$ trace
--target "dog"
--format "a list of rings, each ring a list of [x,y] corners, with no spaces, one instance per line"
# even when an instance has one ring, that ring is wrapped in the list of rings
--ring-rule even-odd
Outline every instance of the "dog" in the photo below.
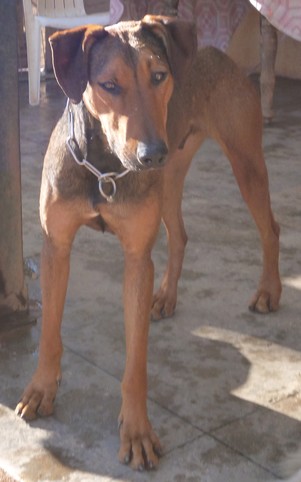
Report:
[[[119,460],[139,470],[156,468],[162,448],[147,416],[147,347],[150,318],[156,320],[173,315],[176,305],[178,280],[180,276],[187,238],[181,212],[181,204],[184,180],[193,156],[207,136],[218,142],[229,159],[241,192],[259,231],[263,254],[263,267],[257,290],[250,303],[251,310],[263,313],[278,310],[281,287],[278,265],[279,251],[279,229],[271,210],[267,171],[262,150],[262,119],[258,95],[250,82],[226,55],[210,46],[197,52],[196,32],[192,23],[161,16],[146,16],[142,20],[125,22],[110,26],[87,26],[55,33],[50,39],[55,75],[69,102],[51,137],[44,161],[40,199],[40,215],[43,232],[43,246],[41,256],[41,278],[43,313],[38,366],[15,411],[27,420],[51,414],[61,375],[60,361],[63,352],[60,331],[69,270],[70,250],[78,228],[83,225],[115,234],[120,240],[125,255],[124,278],[124,307],[126,350],[126,363],[121,387],[122,401],[119,417],[120,439]],[[162,219],[167,232],[169,256],[166,270],[159,290],[153,295],[154,270],[151,253]]]

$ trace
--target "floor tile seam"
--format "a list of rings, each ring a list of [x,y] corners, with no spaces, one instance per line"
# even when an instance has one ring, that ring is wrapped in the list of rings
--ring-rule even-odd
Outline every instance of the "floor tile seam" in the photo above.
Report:
[[[253,459],[226,442],[221,438],[216,435],[216,432],[220,430],[252,415],[259,411],[259,407],[246,413],[242,417],[236,418],[211,430],[205,430],[183,417],[164,405],[160,403],[152,397],[148,397],[147,399],[174,417],[175,417],[199,432],[199,434],[191,439],[186,441],[170,450],[166,452],[166,455],[180,448],[190,444],[199,439],[208,436],[229,449],[263,470],[273,477],[279,476],[279,474],[274,473],[268,468],[254,460]],[[105,370],[93,361],[89,360],[83,355],[64,344],[64,347],[72,353],[112,378],[120,384],[120,379],[107,370]],[[282,399],[275,402],[275,404],[282,400]],[[284,400],[289,397],[283,397]]]
[[[250,456],[247,455],[239,450],[230,443],[228,443],[218,436],[217,432],[224,428],[232,425],[232,424],[245,419],[255,414],[260,411],[260,407],[258,407],[236,419],[228,422],[224,424],[219,427],[214,429],[211,431],[205,431],[206,435],[212,437],[212,438],[226,447],[237,453],[244,458],[249,461],[253,464],[262,469],[268,473],[273,477],[279,477],[279,475],[263,465],[263,464],[259,463]],[[282,398],[288,398],[287,396]],[[281,400],[277,400],[279,401],[274,403],[277,403]]]
[[[233,446],[229,443],[226,442],[217,436],[211,433],[212,434],[209,434],[213,439],[232,451],[232,452],[236,453],[254,465],[263,470],[273,477],[275,478],[279,477],[279,474],[278,474],[262,464],[252,458],[251,456],[247,455]]]
[[[181,450],[192,444],[201,439],[207,436],[205,435],[207,434],[200,434],[190,439],[175,446],[172,449],[168,450],[164,450],[162,455],[162,459],[170,455],[171,455],[178,450]],[[115,477],[111,479],[109,480],[116,481],[116,477]],[[122,477],[125,475],[119,475]]]
[[[147,400],[179,420],[199,432],[198,437],[205,436],[207,432],[194,424],[193,423],[169,408],[162,404],[156,399],[148,395]],[[77,356],[89,364],[101,371],[108,376],[115,380],[116,382],[121,383],[121,380],[117,376],[113,374],[109,371],[99,367],[99,365],[92,361],[87,359],[84,355],[81,354],[64,344],[64,348],[70,351],[73,355]]]
[[[209,436],[205,433],[201,433],[197,435],[177,445],[176,445],[170,449],[165,451],[164,452],[163,456],[166,456],[172,454],[176,451],[185,448],[199,440],[207,436]]]
[[[184,422],[188,424],[193,428],[202,432],[203,433],[210,434],[222,429],[236,422],[256,413],[260,407],[254,409],[245,413],[242,417],[237,417],[221,425],[210,430],[205,430],[200,427],[184,417],[183,417],[169,408],[159,402],[155,398],[148,396],[147,399],[159,406],[166,411],[180,419]],[[74,355],[80,358],[89,364],[101,371],[105,374],[109,376],[119,383],[121,383],[120,378],[115,375],[111,372],[101,367],[96,363],[89,359],[84,355],[64,343],[64,348]],[[275,401],[276,402],[271,402],[271,406],[276,406],[278,403],[288,399],[293,395],[287,394]]]
[[[74,355],[80,358],[95,368],[96,368],[112,378],[121,384],[121,380],[115,375],[111,372],[101,367],[95,362],[90,359],[89,359],[84,355],[75,349],[71,347],[64,343],[63,342],[64,351],[67,350]]]
[[[213,434],[218,430],[220,430],[228,426],[253,414],[259,410],[259,407],[252,410],[248,412],[242,416],[237,418],[237,417],[226,423],[212,429],[207,430],[202,428],[185,417],[179,414],[165,405],[161,403],[156,399],[148,395],[147,400],[155,404],[162,409],[174,417],[175,417],[199,432],[200,432],[200,436],[207,435],[211,436]],[[89,364],[101,371],[108,376],[115,380],[116,382],[121,383],[121,380],[115,375],[109,371],[101,367],[96,363],[86,358],[85,356],[64,344],[64,348],[70,351],[73,355],[77,356]]]
[[[209,437],[219,444],[225,447],[230,451],[235,453],[241,457],[262,470],[267,473],[272,477],[278,477],[279,475],[272,471],[268,468],[254,460],[250,457],[246,455],[242,452],[238,450],[218,437],[209,432],[205,432],[197,436],[180,444],[165,452],[164,455],[168,455],[173,453],[178,450],[185,448],[199,440],[205,437]]]
[[[233,418],[233,419],[221,424],[220,426],[205,431],[207,435],[211,435],[214,436],[216,432],[221,430],[230,426],[255,414],[260,410],[260,406],[258,406],[245,413],[241,416]]]

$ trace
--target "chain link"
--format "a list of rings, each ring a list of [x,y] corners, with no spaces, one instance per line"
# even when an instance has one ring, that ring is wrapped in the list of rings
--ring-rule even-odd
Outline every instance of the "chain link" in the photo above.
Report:
[[[98,185],[100,193],[108,202],[112,202],[116,194],[117,188],[115,181],[123,177],[131,171],[127,169],[120,173],[112,172],[106,173],[102,173],[93,165],[86,159],[81,155],[81,151],[75,138],[74,127],[74,115],[72,111],[69,98],[67,102],[68,114],[68,124],[69,134],[66,140],[67,146],[75,161],[78,165],[83,166],[88,170],[96,177],[98,181]],[[111,184],[111,192],[108,196],[105,192],[103,188],[103,184]]]

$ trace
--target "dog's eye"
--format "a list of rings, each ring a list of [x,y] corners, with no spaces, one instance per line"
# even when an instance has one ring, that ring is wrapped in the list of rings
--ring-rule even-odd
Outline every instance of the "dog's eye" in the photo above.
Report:
[[[160,84],[161,83],[165,80],[167,76],[167,72],[153,72],[152,75],[151,79],[153,84],[156,85]]]
[[[110,93],[115,95],[119,95],[121,91],[121,88],[116,82],[112,81],[106,81],[108,82],[99,83],[100,87],[106,91]]]

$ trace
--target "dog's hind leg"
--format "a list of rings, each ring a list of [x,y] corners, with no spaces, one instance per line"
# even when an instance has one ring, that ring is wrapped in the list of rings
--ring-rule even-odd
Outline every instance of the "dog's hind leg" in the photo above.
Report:
[[[263,255],[263,267],[257,290],[250,303],[249,308],[260,313],[267,313],[278,309],[281,292],[281,283],[279,273],[279,227],[273,216],[270,200],[268,175],[262,148],[262,117],[259,99],[256,91],[248,79],[241,75],[240,71],[236,69],[235,65],[225,59],[224,66],[225,71],[217,85],[209,101],[208,112],[211,135],[220,145],[230,161],[242,195],[251,213],[259,231]]]
[[[53,405],[61,375],[60,361],[63,352],[60,330],[69,272],[69,261],[72,242],[79,225],[78,218],[74,214],[74,203],[67,208],[66,203],[56,202],[47,204],[47,208],[41,214],[41,218],[43,230],[43,246],[41,256],[41,277],[42,299],[42,325],[40,341],[38,366],[29,384],[25,390],[15,411],[27,420],[33,419],[38,415],[46,416],[53,412]]]
[[[177,291],[178,283],[181,273],[184,256],[185,248],[188,239],[186,232],[182,215],[182,197],[185,178],[191,163],[192,158],[197,148],[201,142],[199,138],[197,142],[193,137],[191,140],[188,139],[185,145],[185,150],[177,150],[165,168],[164,179],[163,221],[167,232],[168,248],[168,259],[167,266],[160,287],[154,295],[151,316],[152,320],[157,320],[172,316],[175,310],[177,299]]]
[[[262,313],[267,313],[278,309],[281,292],[281,284],[278,265],[279,261],[279,235],[280,229],[274,218],[271,207],[269,191],[268,175],[261,147],[253,138],[253,143],[249,144],[251,147],[247,150],[245,142],[244,149],[227,145],[221,143],[224,150],[230,161],[242,195],[251,213],[259,231],[262,246],[263,256],[263,267],[262,272],[257,290],[249,305],[250,310]],[[239,138],[239,131],[236,136]]]

